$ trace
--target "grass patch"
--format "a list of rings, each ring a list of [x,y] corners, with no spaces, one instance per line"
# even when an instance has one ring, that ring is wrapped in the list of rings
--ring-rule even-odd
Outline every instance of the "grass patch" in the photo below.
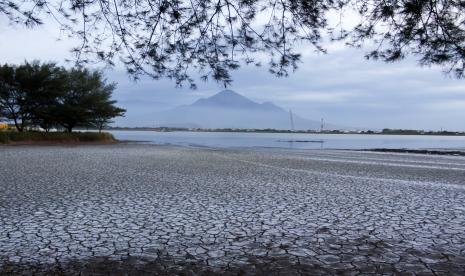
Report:
[[[61,132],[36,132],[32,131],[28,132],[4,131],[0,131],[0,144],[30,143],[70,143],[93,142],[114,142],[116,141],[112,134],[103,132],[104,133],[90,132],[75,132],[71,133]]]

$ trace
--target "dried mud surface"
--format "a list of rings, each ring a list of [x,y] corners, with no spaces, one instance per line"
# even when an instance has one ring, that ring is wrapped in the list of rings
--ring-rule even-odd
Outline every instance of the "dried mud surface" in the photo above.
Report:
[[[34,146],[0,147],[0,274],[132,275],[153,274],[215,275],[219,274],[242,275],[396,274],[417,275],[465,275],[465,161],[464,157],[344,151],[236,150],[218,150],[130,144],[100,146]]]

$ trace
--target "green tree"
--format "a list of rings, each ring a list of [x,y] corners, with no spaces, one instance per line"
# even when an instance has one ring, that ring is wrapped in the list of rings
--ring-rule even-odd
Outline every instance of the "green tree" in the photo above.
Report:
[[[13,115],[15,115],[17,108],[14,102],[12,90],[14,86],[14,68],[6,64],[0,66],[0,118],[3,118],[7,120],[13,120]]]
[[[113,105],[117,102],[110,99],[113,92],[116,86],[114,83],[107,84],[100,71],[92,71],[82,68],[75,68],[68,71],[66,91],[58,100],[59,104],[54,107],[54,116],[59,124],[69,132],[72,132],[73,128],[78,126],[87,127],[93,127],[98,124],[101,128],[114,117],[123,115],[125,111]]]
[[[53,63],[41,63],[36,61],[31,63],[26,62],[20,66],[6,65],[0,66],[0,116],[14,122],[17,130],[21,132],[30,126],[39,126],[47,131],[53,127],[60,126],[70,132],[77,126],[94,127],[101,129],[106,125],[110,123],[112,118],[124,115],[125,110],[115,106],[116,101],[111,99],[112,93],[116,87],[114,83],[107,84],[101,72],[88,70],[83,68],[76,68],[68,70]]]
[[[97,104],[94,110],[94,114],[95,114],[92,124],[95,127],[101,132],[102,130],[110,124],[114,122],[112,119],[116,117],[123,116],[124,116],[125,110],[121,108],[115,106],[113,105],[117,102],[113,100],[107,99],[102,101],[101,103]]]
[[[25,128],[27,124],[28,115],[27,114],[27,96],[23,90],[21,90],[16,80],[16,67],[5,64],[0,67],[0,109],[3,117],[10,121],[13,121],[15,126],[18,131],[22,132]]]
[[[0,67],[0,107],[3,111],[3,116],[9,120],[13,121],[18,131],[23,132],[29,125],[38,125],[43,127],[48,130],[52,126],[51,115],[51,107],[55,105],[57,97],[64,91],[65,79],[64,69],[57,66],[53,63],[46,63],[42,64],[37,61],[31,63],[27,62],[18,66],[14,66],[6,64]]]
[[[28,116],[28,123],[35,126],[39,126],[47,131],[51,128],[56,125],[56,119],[54,116],[54,111],[59,99],[65,91],[67,83],[67,75],[65,69],[53,63],[41,63],[37,61],[30,63],[26,62],[16,68],[16,81],[19,88],[26,96],[26,105],[25,109]]]

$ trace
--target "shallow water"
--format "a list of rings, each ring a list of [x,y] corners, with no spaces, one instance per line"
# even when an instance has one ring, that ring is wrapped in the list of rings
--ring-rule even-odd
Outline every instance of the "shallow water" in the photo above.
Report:
[[[465,137],[405,135],[368,135],[346,134],[299,134],[277,133],[245,133],[223,132],[165,132],[143,131],[110,131],[118,140],[141,141],[156,144],[170,144],[188,146],[199,146],[219,148],[270,148],[321,149],[362,149],[385,148],[431,149],[465,149]],[[302,141],[300,142],[289,142],[291,141]]]

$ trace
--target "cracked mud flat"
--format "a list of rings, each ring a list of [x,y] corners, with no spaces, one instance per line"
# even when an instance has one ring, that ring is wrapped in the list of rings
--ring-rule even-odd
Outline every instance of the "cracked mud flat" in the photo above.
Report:
[[[239,275],[258,274],[267,275],[370,274],[465,275],[465,158],[461,157],[338,151],[294,151],[280,150],[254,151],[197,149],[177,147],[129,144],[104,146],[40,146],[0,147],[0,274],[132,274]]]

